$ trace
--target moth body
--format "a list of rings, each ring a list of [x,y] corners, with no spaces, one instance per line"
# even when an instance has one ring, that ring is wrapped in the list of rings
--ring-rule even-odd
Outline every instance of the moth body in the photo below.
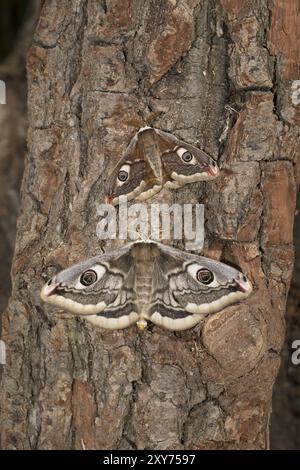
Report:
[[[217,164],[211,157],[201,150],[176,138],[173,134],[149,127],[141,129],[132,139],[125,153],[110,175],[105,188],[106,201],[115,205],[119,204],[121,196],[126,196],[128,201],[135,199],[142,202],[152,197],[164,187],[171,189],[176,189],[190,183],[209,180],[216,178],[219,172]]]
[[[144,330],[148,320],[170,330],[182,330],[193,327],[204,318],[248,297],[252,290],[252,285],[243,273],[232,267],[216,261],[189,253],[153,241],[145,242],[141,241],[126,245],[112,253],[96,256],[62,271],[48,281],[41,291],[42,300],[80,316],[96,326],[109,329],[121,329],[136,323],[139,329]]]

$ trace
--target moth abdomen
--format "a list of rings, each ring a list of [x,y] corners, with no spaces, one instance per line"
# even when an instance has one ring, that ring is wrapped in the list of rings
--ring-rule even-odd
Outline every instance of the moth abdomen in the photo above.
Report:
[[[219,173],[218,165],[211,157],[201,150],[178,139],[173,135],[154,128],[147,127],[139,130],[132,140],[125,153],[110,175],[105,190],[106,200],[114,205],[119,204],[121,196],[126,196],[128,200],[135,200],[143,201],[151,198],[163,188],[175,189],[190,183],[215,179]]]
[[[136,281],[136,297],[139,313],[142,315],[146,315],[148,314],[149,306],[151,300],[152,288],[152,277],[141,276],[137,276]]]

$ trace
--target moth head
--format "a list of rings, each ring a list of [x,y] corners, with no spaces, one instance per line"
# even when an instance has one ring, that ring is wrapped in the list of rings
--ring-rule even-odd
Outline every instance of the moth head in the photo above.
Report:
[[[107,182],[105,189],[105,197],[106,203],[115,205],[120,203],[120,197],[125,196],[130,200],[139,195],[143,190],[146,185],[145,178],[145,163],[141,160],[137,160],[132,162],[125,162],[119,165],[114,169]]]
[[[99,303],[99,291],[103,286],[103,277],[106,272],[106,267],[93,258],[85,262],[80,263],[62,271],[49,280],[42,289],[41,293],[41,297],[43,301],[62,308],[76,314],[85,315],[96,314],[104,309],[107,301],[111,300],[112,294],[108,289],[105,297]]]

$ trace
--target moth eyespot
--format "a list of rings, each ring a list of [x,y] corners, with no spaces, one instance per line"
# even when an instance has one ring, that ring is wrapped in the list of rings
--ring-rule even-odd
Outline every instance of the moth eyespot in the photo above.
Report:
[[[242,278],[244,282],[247,282],[247,278],[244,274],[243,277],[244,278]]]
[[[192,161],[193,157],[192,153],[188,151],[184,152],[181,156],[182,160],[186,163],[190,163]]]
[[[129,175],[127,171],[123,170],[120,170],[118,174],[118,179],[120,182],[124,182],[128,179]]]
[[[80,280],[81,284],[85,286],[89,286],[96,282],[97,280],[97,273],[93,270],[87,270],[81,275]]]
[[[213,273],[209,270],[204,268],[197,270],[196,276],[197,280],[203,284],[207,285],[214,281],[214,276]]]

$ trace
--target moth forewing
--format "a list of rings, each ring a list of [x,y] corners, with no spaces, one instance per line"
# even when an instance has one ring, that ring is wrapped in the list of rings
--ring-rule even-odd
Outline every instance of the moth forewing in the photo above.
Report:
[[[109,176],[105,189],[106,201],[115,205],[120,203],[120,196],[127,196],[128,201],[135,199],[142,201],[149,199],[159,192],[164,187],[171,189],[176,189],[186,184],[213,179],[218,176],[218,167],[215,161],[203,151],[178,139],[172,134],[150,127],[141,129],[135,134],[124,155]],[[125,165],[130,166],[130,172],[122,170]],[[191,160],[184,157],[185,154],[191,154]]]

